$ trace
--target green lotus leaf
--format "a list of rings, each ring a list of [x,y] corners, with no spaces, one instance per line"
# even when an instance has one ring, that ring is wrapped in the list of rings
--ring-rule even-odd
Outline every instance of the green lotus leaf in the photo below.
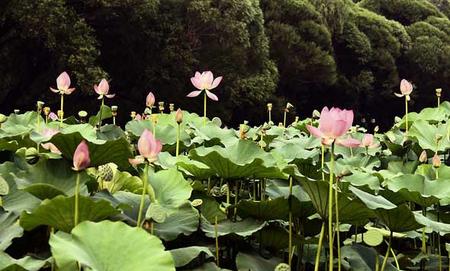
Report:
[[[32,111],[29,111],[23,114],[11,114],[5,122],[1,124],[0,134],[0,138],[9,137],[23,136],[30,133],[34,129],[36,128],[37,124],[37,119],[38,117],[36,112]],[[44,120],[40,116],[40,123],[44,123]]]
[[[203,255],[204,255],[204,260],[207,260],[215,257],[212,253],[207,247],[195,246],[189,246],[191,247],[186,247],[175,249],[173,249],[169,251],[172,255],[175,265],[176,268],[185,266],[191,262],[195,259]]]
[[[41,205],[30,213],[26,212],[27,211],[22,212],[20,219],[20,225],[27,231],[31,230],[40,225],[47,225],[59,230],[66,232],[70,232],[74,226],[74,196],[70,197],[58,196],[50,200],[48,198],[42,202]],[[119,213],[108,201],[104,200],[95,201],[89,197],[79,196],[79,221],[89,220],[92,221],[99,221],[108,217],[113,216]]]
[[[155,173],[149,171],[149,183],[152,187],[154,191],[155,195],[155,200],[163,206],[167,206],[178,207],[190,198],[192,192],[192,188],[188,182],[184,178],[182,174],[176,168],[172,168],[167,170],[161,170]]]
[[[366,186],[370,189],[376,191],[380,190],[380,183],[379,178],[369,173],[358,170],[354,170],[351,175],[343,177],[341,182],[347,182],[354,186],[358,187],[362,186]]]
[[[140,271],[149,270],[168,271],[175,270],[174,263],[171,254],[163,249],[164,247],[158,238],[139,228],[133,228],[121,222],[104,221],[97,223],[86,221],[78,225],[68,234],[61,232],[56,234],[52,234],[49,241],[52,253],[59,270],[63,271],[68,270],[74,270],[77,261],[83,268],[94,270],[101,270],[120,271],[127,270]]]
[[[109,125],[105,125],[100,128],[97,132],[97,138],[104,140],[110,141],[111,140],[115,140],[126,136],[125,132],[118,126],[110,124]]]
[[[425,216],[418,212],[414,212],[414,215],[417,222],[425,226],[430,229],[443,235],[450,233],[450,225],[442,222],[435,221]]]
[[[250,177],[261,178],[272,178],[287,179],[287,177],[277,165],[275,159],[270,154],[265,152],[257,146],[254,142],[244,140],[240,140],[235,144],[224,148],[219,146],[207,147],[199,147],[190,151],[189,157],[195,160],[202,162],[215,172],[218,176],[227,179],[234,179]]]
[[[289,234],[288,230],[284,227],[277,223],[272,223],[265,227],[260,231],[256,234],[254,236],[261,245],[262,247],[267,248],[279,250],[288,248],[289,242]],[[294,246],[300,246],[302,241],[300,236],[294,233],[292,240]],[[320,226],[319,229],[320,231]]]
[[[250,218],[248,218],[241,221],[233,222],[228,220],[222,221],[217,225],[217,236],[223,236],[233,234],[244,237],[247,237],[260,230],[266,225],[266,222],[257,220]],[[215,225],[211,223],[202,217],[201,222],[201,229],[208,237],[213,238],[215,237]]]
[[[191,206],[190,202],[186,202],[179,207],[170,210],[162,223],[154,223],[154,231],[157,236],[162,239],[166,241],[171,241],[177,238],[181,234],[185,235],[189,235],[194,232],[197,231],[199,223],[199,215],[197,210]]]
[[[35,165],[26,165],[20,172],[16,174],[15,179],[18,188],[26,191],[40,199],[52,198],[59,195],[73,196],[75,192],[77,173],[72,170],[70,164],[64,160],[54,160],[40,159]],[[91,179],[84,171],[80,173],[81,194],[87,194],[86,186],[82,185]]]
[[[375,247],[379,245],[383,242],[383,236],[379,231],[375,230],[369,230],[363,234],[363,239],[366,244],[370,246]]]
[[[450,147],[450,142],[447,136],[449,131],[450,127],[449,128],[450,123],[446,125],[433,125],[424,120],[416,120],[408,132],[408,136],[417,140],[421,148],[434,151],[444,151]],[[441,134],[442,139],[437,143],[436,136]]]
[[[450,180],[442,180],[432,181],[426,180],[423,176],[419,175],[408,174],[404,174],[394,178],[385,180],[389,190],[403,197],[405,201],[409,201],[414,202],[419,205],[425,207],[438,203],[439,199],[445,198],[449,196],[450,190]]]
[[[376,262],[376,257],[380,258],[378,261],[381,266],[384,257],[379,255],[377,251],[373,248],[369,248],[359,244],[355,244],[351,246],[345,246],[341,248],[342,259],[344,259],[349,263],[351,270],[366,271],[370,271],[375,270]],[[397,270],[393,265],[388,262],[385,268],[386,271],[392,271]]]
[[[7,211],[11,212],[20,213],[25,210],[26,211],[30,211],[36,208],[41,202],[41,200],[29,193],[24,191],[18,190],[17,190],[13,192],[3,197],[2,196],[3,205],[2,207]]]
[[[279,263],[284,262],[279,258],[274,258],[266,259],[256,253],[249,253],[239,252],[236,257],[236,265],[238,270],[260,271],[275,270],[275,268]]]
[[[99,110],[95,116],[91,116],[88,121],[90,125],[94,126],[98,124],[101,118],[102,121],[106,119],[108,119],[112,117],[112,112],[110,107],[106,105],[102,105]]]
[[[73,125],[69,127],[73,129],[66,129],[52,137],[51,142],[57,146],[58,148],[67,159],[72,160],[73,153],[80,142],[84,139],[86,139],[88,144],[91,162],[89,166],[98,166],[112,162],[119,166],[119,168],[125,169],[130,167],[128,159],[132,157],[131,147],[127,140],[123,137],[115,140],[108,141],[97,139],[95,131],[93,127],[87,124],[83,124],[81,125]],[[75,126],[79,127],[74,132],[72,131]]]
[[[190,159],[186,156],[182,156],[176,157],[171,155],[167,152],[163,152],[159,154],[158,164],[164,169],[167,169],[179,166],[179,170],[188,175],[195,177],[195,179],[202,180],[208,179],[210,177],[215,175],[215,172],[206,165],[200,162]]]
[[[8,194],[9,192],[9,185],[7,181],[2,177],[0,175],[0,196],[3,196]]]
[[[2,211],[0,209],[0,250],[4,251],[7,248],[11,245],[13,239],[16,238],[21,237],[23,234],[23,228],[19,226],[18,219],[18,215],[14,213]]]
[[[234,144],[239,140],[234,130],[226,128],[221,128],[213,122],[207,122],[205,126],[202,122],[196,122],[194,123],[189,123],[188,125],[193,131],[193,137],[192,142],[197,144],[210,143],[207,145],[218,145],[229,146]]]
[[[216,199],[210,196],[204,194],[197,191],[193,191],[193,193],[191,197],[191,199],[201,199],[202,201],[202,205],[200,205],[199,210],[202,216],[207,219],[210,223],[214,223],[215,219],[216,216],[219,222],[227,218],[226,214],[220,209],[220,204],[216,200]]]
[[[267,220],[286,219],[289,214],[289,206],[288,199],[282,198],[281,197],[272,200],[258,201],[258,202],[251,200],[243,200],[239,201],[237,209],[239,216],[243,218],[250,217],[257,219],[263,220]]]
[[[20,259],[15,259],[10,256],[6,253],[2,251],[0,251],[0,270],[9,271],[37,271],[46,266],[48,260],[41,260],[28,256],[25,257]]]

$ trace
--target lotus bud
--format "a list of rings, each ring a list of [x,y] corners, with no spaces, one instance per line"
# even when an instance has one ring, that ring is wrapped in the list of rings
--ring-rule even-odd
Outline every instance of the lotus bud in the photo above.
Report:
[[[158,105],[160,113],[163,113],[165,108],[164,107],[164,102],[158,102]]]
[[[43,108],[43,106],[45,103],[41,101],[37,101],[37,111],[41,112]]]
[[[176,111],[175,116],[176,122],[179,124],[181,124],[183,120],[183,113],[181,109],[180,108]]]
[[[420,155],[419,158],[419,162],[422,163],[426,163],[428,159],[427,154],[425,150],[423,150]]]
[[[155,102],[155,97],[153,93],[151,92],[150,91],[146,98],[146,106],[151,109],[153,106]]]
[[[174,112],[175,111],[174,106],[173,102],[172,104],[171,102],[169,105],[169,110],[170,112]]]
[[[272,103],[267,103],[267,109],[268,111],[272,111],[273,105]]]
[[[90,161],[89,149],[87,144],[85,140],[82,140],[77,147],[74,153],[73,158],[73,169],[76,171],[80,171],[89,167]]]
[[[113,117],[117,116],[118,106],[114,105],[112,106],[111,107],[112,116],[115,116]]]
[[[432,159],[432,163],[433,167],[438,168],[440,167],[441,163],[441,161],[439,156],[436,152]]]
[[[442,89],[440,88],[438,88],[434,91],[436,91],[436,95],[437,97],[441,97]]]
[[[64,115],[64,112],[62,110],[58,110],[57,113],[57,115],[59,119],[63,119]]]
[[[14,109],[14,114],[19,114],[20,112],[20,110],[18,109]]]
[[[134,120],[136,116],[136,111],[131,111],[130,116],[132,120]]]
[[[157,155],[161,152],[162,146],[161,142],[158,140],[156,140],[154,136],[149,130],[145,129],[138,141],[138,147],[139,153],[142,157],[146,158],[149,162],[153,162],[157,160]]]

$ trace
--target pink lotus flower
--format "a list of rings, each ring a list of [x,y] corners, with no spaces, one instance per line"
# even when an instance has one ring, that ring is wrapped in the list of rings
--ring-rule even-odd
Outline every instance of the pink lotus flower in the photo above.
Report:
[[[53,143],[49,142],[45,143],[42,143],[41,145],[44,149],[48,150],[53,153],[57,154],[61,154],[61,152]]]
[[[361,142],[360,147],[371,148],[375,148],[379,146],[379,144],[375,142],[373,134],[364,134],[364,135]]]
[[[196,72],[194,77],[191,77],[191,81],[194,86],[194,87],[198,89],[198,91],[193,91],[188,94],[187,97],[195,97],[199,95],[203,91],[205,91],[208,97],[214,101],[218,101],[218,97],[216,95],[209,91],[217,87],[220,83],[223,77],[221,76],[218,77],[214,79],[213,74],[210,70],[205,72],[201,72],[203,73]]]
[[[50,86],[50,89],[51,91],[56,93],[69,95],[70,94],[76,89],[74,88],[70,88],[71,81],[69,76],[65,71],[58,76],[56,80],[57,84],[57,89],[51,88]]]
[[[398,97],[402,97],[406,96],[406,99],[409,100],[411,100],[410,99],[409,95],[412,93],[413,89],[413,85],[408,81],[404,79],[402,79],[400,85],[400,92],[402,93],[393,93]]]
[[[105,95],[108,98],[112,98],[116,95],[114,94],[108,94],[109,92],[109,84],[107,80],[103,79],[102,79],[97,87],[97,85],[94,85],[94,89],[96,93],[100,95],[98,98],[98,99],[102,99]]]
[[[154,135],[147,129],[145,129],[138,141],[138,150],[140,155],[132,159],[129,159],[129,162],[133,165],[135,165],[140,164],[145,162],[145,158],[147,161],[151,163],[157,160],[157,155],[161,152],[162,146],[161,142],[160,141],[155,139]]]
[[[58,120],[58,116],[53,112],[50,112],[49,117],[52,121],[54,121]]]
[[[155,102],[155,97],[153,93],[151,92],[149,92],[146,98],[146,106],[150,108],[152,108]]]
[[[307,127],[308,131],[314,136],[321,139],[323,145],[331,145],[334,141],[336,144],[348,147],[358,147],[361,143],[360,141],[352,138],[341,139],[342,136],[345,135],[352,125],[353,120],[354,116],[352,110],[342,110],[338,108],[331,108],[330,110],[326,107],[324,107],[321,112],[319,122],[319,127],[317,128],[308,124]]]
[[[90,164],[90,158],[88,146],[85,140],[82,140],[77,147],[74,153],[73,158],[73,168],[75,171],[79,171],[87,168]]]
[[[135,117],[135,120],[142,120],[143,119],[141,115],[139,114],[138,113]]]

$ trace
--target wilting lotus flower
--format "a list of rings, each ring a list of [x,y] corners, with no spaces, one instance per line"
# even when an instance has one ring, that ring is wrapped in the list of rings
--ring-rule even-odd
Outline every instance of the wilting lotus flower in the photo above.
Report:
[[[108,94],[109,92],[109,85],[107,81],[108,80],[102,79],[97,87],[97,85],[94,85],[94,89],[97,94],[99,94],[98,100],[99,99],[103,99],[104,95],[105,96],[108,98],[112,98],[116,95],[114,94]]]
[[[85,140],[82,140],[77,147],[74,153],[73,158],[73,169],[76,171],[80,171],[89,167],[90,163],[90,158],[88,146]]]
[[[365,134],[362,139],[360,146],[362,147],[369,148],[375,148],[379,146],[379,144],[375,142],[374,137],[372,134]]]
[[[140,155],[135,157],[134,159],[129,159],[129,162],[133,165],[135,165],[140,164],[145,162],[145,158],[147,161],[151,163],[157,160],[157,155],[161,152],[162,146],[161,142],[160,141],[155,139],[154,135],[147,129],[145,129],[138,141],[138,150]]]
[[[48,150],[52,153],[59,154],[61,154],[61,152],[53,143],[49,142],[45,143],[42,143],[41,145],[44,149]]]
[[[176,111],[175,115],[175,119],[178,124],[182,123],[183,119],[183,113],[181,109],[180,108]]]
[[[69,75],[65,72],[64,72],[60,74],[56,80],[57,84],[57,89],[51,88],[50,86],[50,89],[51,91],[56,93],[69,95],[70,94],[76,89],[74,88],[70,88],[71,81]]]
[[[198,89],[198,91],[193,91],[188,94],[187,97],[195,97],[201,94],[202,91],[205,91],[207,96],[211,99],[215,101],[218,101],[218,97],[216,95],[209,91],[217,87],[220,83],[223,77],[221,76],[218,77],[214,79],[213,74],[211,71],[206,71],[201,73],[197,72],[196,72],[194,77],[191,77],[191,81],[194,86],[194,87]]]
[[[410,98],[409,95],[412,93],[413,89],[413,85],[408,81],[404,79],[402,79],[400,85],[400,92],[402,93],[396,93],[394,94],[398,97],[406,97],[406,98],[409,102]]]
[[[345,135],[352,125],[353,120],[354,116],[352,110],[342,110],[338,108],[331,108],[330,110],[326,107],[324,107],[321,112],[319,120],[319,127],[317,128],[308,124],[307,127],[308,131],[314,136],[321,139],[323,145],[331,145],[334,141],[336,144],[348,147],[357,147],[360,145],[360,141],[352,138],[341,139],[342,136]]]
[[[58,118],[57,114],[53,113],[55,112],[50,112],[49,117],[52,121],[54,121],[58,120]]]
[[[155,102],[155,97],[153,93],[151,92],[149,92],[146,98],[146,106],[151,109],[153,106]]]

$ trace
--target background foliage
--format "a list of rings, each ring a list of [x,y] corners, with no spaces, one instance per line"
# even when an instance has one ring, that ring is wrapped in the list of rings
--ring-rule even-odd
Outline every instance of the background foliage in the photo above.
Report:
[[[278,105],[274,115],[276,121],[281,120],[281,108],[287,100],[296,106],[297,114],[307,117],[313,109],[326,105],[338,105],[352,108],[363,117],[375,118],[380,122],[402,112],[402,100],[393,96],[402,77],[414,82],[416,90],[413,94],[413,109],[434,104],[434,88],[444,88],[444,99],[450,87],[450,3],[446,0],[331,0],[126,0],[41,0],[2,0],[0,4],[0,100],[2,111],[8,112],[15,108],[31,109],[38,98],[57,108],[57,98],[48,89],[61,71],[68,70],[78,90],[67,99],[68,104],[83,101],[83,106],[92,113],[99,107],[93,96],[93,85],[105,76],[110,80],[113,92],[119,96],[122,121],[126,118],[130,110],[143,110],[145,93],[152,90],[158,98],[189,110],[201,111],[201,99],[184,99],[185,95],[192,89],[189,79],[196,70],[212,70],[215,75],[224,75],[225,79],[216,91],[222,101],[209,108],[228,123],[235,124],[245,119],[255,121],[264,119],[265,103],[270,101]]]

